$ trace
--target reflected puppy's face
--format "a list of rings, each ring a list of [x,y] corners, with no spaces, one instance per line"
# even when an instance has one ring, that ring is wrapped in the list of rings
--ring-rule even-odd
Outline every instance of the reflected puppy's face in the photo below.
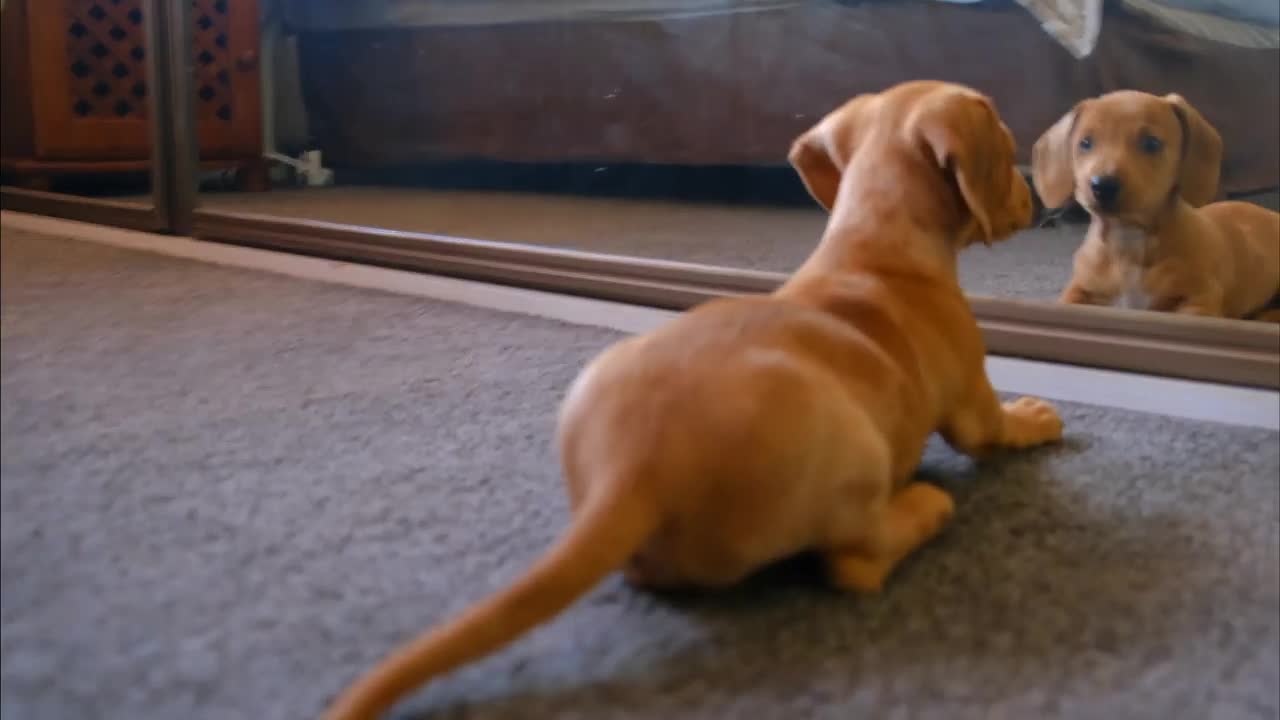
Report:
[[[1221,136],[1179,95],[1160,97],[1136,91],[1119,91],[1081,102],[1052,126],[1036,143],[1033,150],[1033,180],[1046,207],[1059,208],[1072,197],[1092,214],[1145,227],[1178,197],[1197,207],[1212,201],[1217,195],[1222,149]]]

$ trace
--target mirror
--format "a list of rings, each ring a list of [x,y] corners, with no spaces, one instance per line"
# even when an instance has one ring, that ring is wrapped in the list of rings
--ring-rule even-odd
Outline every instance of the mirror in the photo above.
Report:
[[[152,209],[150,170],[152,105],[148,79],[144,8],[141,0],[118,2],[84,0],[48,2],[6,0],[0,10],[1,92],[3,96],[3,118],[0,122],[0,171],[6,186],[99,199],[128,207]]]
[[[282,0],[231,3],[197,0],[193,6],[197,74],[195,89],[203,153],[233,164],[201,175],[202,209],[337,223],[782,273],[793,271],[814,248],[827,220],[786,161],[792,141],[847,98],[917,77],[962,82],[992,97],[1017,143],[1017,162],[1031,179],[1035,143],[1081,101],[1125,88],[1183,97],[1191,111],[1166,105],[1160,131],[1184,128],[1189,113],[1202,117],[1222,141],[1216,195],[1276,208],[1280,174],[1280,45],[1275,3],[1150,0],[1103,3],[915,0],[907,2],[786,2],[759,0],[505,2]],[[1083,244],[1092,216],[1081,208],[1038,209],[1034,226],[999,244],[967,249],[958,260],[961,285],[970,294],[1056,304],[1072,277],[1073,256]],[[1145,125],[1118,131],[1114,112],[1088,121],[1130,138],[1109,143],[1132,188],[1172,187],[1172,167],[1141,155]],[[1113,304],[1167,311],[1187,300],[1180,285],[1161,298]],[[1280,243],[1263,222],[1248,241],[1279,257]],[[1156,138],[1178,160],[1187,152],[1180,135]],[[1254,286],[1270,283],[1266,260],[1257,259]],[[1212,270],[1173,256],[1195,279]],[[1115,271],[1128,283],[1136,270]]]

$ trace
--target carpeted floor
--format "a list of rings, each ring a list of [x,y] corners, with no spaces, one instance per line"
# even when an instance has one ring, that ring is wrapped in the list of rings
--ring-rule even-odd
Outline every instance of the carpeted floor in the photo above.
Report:
[[[508,581],[547,544],[566,519],[551,441],[555,405],[580,364],[617,336],[610,332],[385,294],[319,285],[4,230],[2,248],[2,688],[0,706],[5,719],[308,720],[336,690],[393,644]],[[556,621],[495,657],[442,680],[407,704],[412,717],[525,719],[1058,718],[1088,719],[1275,718],[1280,701],[1280,435],[1080,406],[1066,406],[1068,440],[1063,446],[974,467],[935,443],[922,471],[956,492],[960,511],[951,532],[903,568],[881,598],[851,598],[827,591],[801,562],[731,592],[699,598],[658,598],[628,590],[615,576]]]

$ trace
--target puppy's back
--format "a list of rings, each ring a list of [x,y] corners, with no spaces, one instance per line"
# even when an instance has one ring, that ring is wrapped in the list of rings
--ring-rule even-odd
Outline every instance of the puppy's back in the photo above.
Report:
[[[1236,283],[1228,300],[1228,304],[1240,306],[1238,316],[1251,312],[1268,303],[1280,290],[1280,213],[1268,209],[1252,203],[1237,201],[1224,201],[1204,206],[1200,211],[1203,217],[1224,230],[1224,240],[1232,246],[1231,256],[1235,267]]]

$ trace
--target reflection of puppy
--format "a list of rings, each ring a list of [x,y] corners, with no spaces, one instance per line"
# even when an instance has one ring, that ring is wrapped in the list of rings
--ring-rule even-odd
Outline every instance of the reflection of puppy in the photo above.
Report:
[[[632,583],[651,588],[722,587],[788,555],[815,550],[825,558],[836,587],[876,591],[899,562],[938,533],[954,509],[949,494],[912,478],[927,439],[935,430],[966,454],[1035,445],[1059,439],[1063,424],[1050,404],[1030,397],[1002,404],[985,375],[983,338],[955,276],[955,254],[969,243],[998,241],[1030,223],[1029,186],[1014,168],[1014,141],[989,99],[970,89],[938,82],[914,82],[856,98],[831,113],[794,143],[789,158],[811,194],[831,215],[821,243],[803,267],[773,295],[713,300],[650,334],[622,340],[591,362],[570,389],[560,414],[559,448],[573,519],[562,538],[514,584],[406,645],[354,684],[334,705],[328,720],[370,720],[423,682],[497,649],[564,609],[610,573],[621,569]]]
[[[1086,239],[1075,255],[1072,279],[1061,295],[1060,301],[1243,319],[1263,308],[1280,289],[1280,214],[1246,202],[1211,202],[1217,194],[1222,150],[1222,139],[1197,111],[1176,94],[1160,97],[1134,91],[1119,91],[1081,102],[1037,140],[1033,152],[1033,179],[1038,193],[1047,207],[1062,207],[1071,195],[1093,215]]]

